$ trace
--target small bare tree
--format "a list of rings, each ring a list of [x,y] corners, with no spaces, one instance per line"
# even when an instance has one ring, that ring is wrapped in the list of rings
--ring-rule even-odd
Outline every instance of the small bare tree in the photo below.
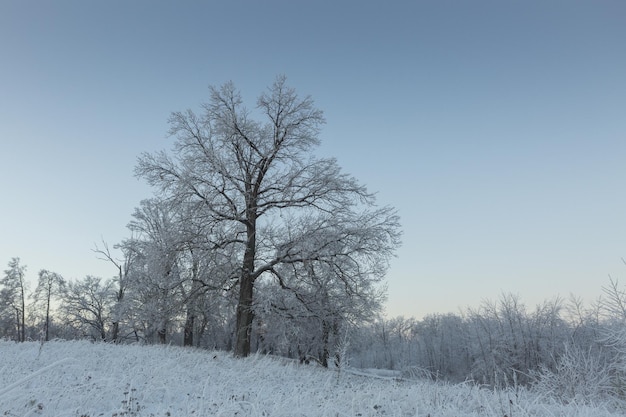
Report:
[[[123,258],[119,259],[112,254],[107,243],[103,239],[101,248],[97,246],[92,250],[98,255],[99,259],[110,262],[117,269],[117,276],[114,281],[117,285],[115,300],[116,304],[112,313],[113,318],[111,340],[117,344],[120,340],[119,332],[121,319],[119,310],[124,300],[125,293],[128,285],[129,274],[136,257],[136,253],[121,245],[114,246],[114,249],[118,249],[122,252]]]
[[[57,273],[42,269],[39,273],[39,277],[38,284],[34,292],[33,296],[35,304],[44,303],[45,312],[44,327],[44,341],[49,341],[50,314],[50,309],[52,298],[60,296],[62,293],[65,285],[65,281],[61,275]]]
[[[14,312],[16,324],[18,341],[25,342],[25,317],[26,291],[27,285],[25,279],[26,266],[20,266],[20,258],[14,257],[8,264],[9,269],[5,270],[5,275],[0,281],[0,285],[2,285],[2,299],[6,301],[8,307]]]
[[[60,312],[66,325],[68,325],[82,336],[87,336],[97,340],[106,340],[108,327],[111,321],[111,311],[115,298],[115,292],[113,281],[91,276],[87,276],[81,280],[68,282],[64,287]]]

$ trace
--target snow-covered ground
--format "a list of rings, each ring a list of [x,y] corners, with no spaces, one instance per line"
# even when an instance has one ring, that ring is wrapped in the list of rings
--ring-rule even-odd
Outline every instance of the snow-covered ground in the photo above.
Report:
[[[244,359],[234,359],[230,353],[160,346],[120,346],[82,342],[17,343],[0,341],[0,416],[74,416],[78,417],[165,416],[327,416],[331,417],[400,416],[461,417],[465,416],[510,417],[535,416],[599,417],[623,415],[597,406],[575,404],[561,405],[546,397],[520,389],[497,391],[478,388],[470,384],[454,385],[402,380],[383,374],[373,376],[366,372],[327,370],[314,366],[300,365],[291,361],[257,355]]]

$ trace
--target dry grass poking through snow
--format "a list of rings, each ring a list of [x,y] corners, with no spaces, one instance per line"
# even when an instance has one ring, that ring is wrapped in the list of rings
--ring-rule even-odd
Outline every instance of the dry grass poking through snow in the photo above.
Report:
[[[371,377],[301,365],[285,360],[260,356],[239,360],[227,353],[158,346],[120,346],[82,342],[49,342],[41,349],[38,343],[17,344],[0,340],[0,416],[73,416],[80,417],[165,416],[277,416],[294,417],[302,416],[355,417],[378,416],[461,417],[465,416],[498,417],[552,416],[585,417],[615,417],[621,415],[602,408],[575,404],[564,405],[521,389],[502,391],[480,389],[470,384],[452,385]]]

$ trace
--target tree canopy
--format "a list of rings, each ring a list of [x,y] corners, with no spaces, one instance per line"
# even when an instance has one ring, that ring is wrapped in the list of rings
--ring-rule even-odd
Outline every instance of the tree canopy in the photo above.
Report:
[[[300,98],[281,75],[258,99],[255,113],[248,110],[233,83],[210,89],[210,100],[202,106],[202,114],[197,114],[190,110],[173,113],[170,118],[170,134],[176,139],[172,153],[142,154],[135,173],[157,189],[164,200],[193,205],[203,221],[220,227],[209,227],[204,230],[221,230],[214,236],[206,236],[216,250],[229,250],[238,254],[239,268],[236,274],[239,292],[237,309],[235,355],[244,356],[250,354],[250,336],[254,315],[254,284],[262,275],[272,276],[281,288],[298,288],[288,283],[284,265],[292,265],[290,279],[304,279],[312,268],[327,275],[324,279],[343,283],[346,298],[354,295],[361,282],[382,281],[390,258],[399,244],[400,228],[396,210],[390,207],[377,207],[375,197],[353,177],[342,172],[335,159],[315,157],[314,152],[320,142],[318,136],[324,120],[322,111],[316,108],[311,97]],[[260,115],[259,121],[253,115]]]

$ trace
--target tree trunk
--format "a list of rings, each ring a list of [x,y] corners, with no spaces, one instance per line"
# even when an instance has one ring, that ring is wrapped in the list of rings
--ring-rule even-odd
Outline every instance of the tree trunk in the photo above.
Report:
[[[200,286],[199,275],[199,265],[195,255],[191,248],[190,251],[192,258],[192,278],[191,293],[186,298],[187,309],[186,310],[186,319],[184,327],[184,335],[183,346],[193,346],[194,344],[195,321],[197,310],[197,301],[199,297]]]
[[[184,328],[184,335],[183,346],[193,346],[194,327],[195,321],[195,315],[190,308],[187,311],[187,315]]]
[[[25,342],[25,300],[24,287],[24,283],[22,282],[20,283],[21,293],[21,336],[20,340],[21,342]]]
[[[330,356],[329,342],[329,338],[330,332],[329,326],[326,320],[322,320],[322,341],[323,345],[322,350],[322,354],[320,360],[323,367],[328,368],[328,360]]]
[[[15,320],[16,328],[16,337],[18,342],[22,341],[21,340],[21,335],[20,316],[20,312],[19,308],[15,307],[14,306],[15,314],[16,322]]]
[[[45,332],[45,339],[44,339],[46,342],[49,341],[49,332],[50,312],[50,306],[51,292],[51,288],[48,289],[47,300],[46,311]]]
[[[106,334],[104,325],[101,325],[100,328],[100,333],[101,341],[106,341]]]
[[[335,358],[334,363],[336,368],[341,368],[343,365],[342,361],[343,359],[343,352],[346,346],[344,346],[345,340],[341,340],[339,336],[339,320],[335,318],[333,321],[332,331],[334,343],[336,344],[335,349]]]
[[[166,344],[166,331],[165,326],[157,331],[158,339],[159,344]]]
[[[237,309],[236,326],[236,339],[234,355],[238,357],[247,357],[250,353],[252,323],[254,317],[253,308],[253,293],[254,279],[253,275],[255,259],[256,243],[256,216],[253,214],[249,214],[249,221],[247,227],[247,243],[244,255],[242,271],[239,286],[239,297]]]
[[[113,342],[114,343],[119,343],[119,339],[118,341],[119,335],[119,321],[118,323],[117,321],[113,323],[112,330],[112,334],[111,339]]]
[[[253,319],[252,301],[253,299],[253,281],[251,278],[250,274],[244,274],[241,280],[239,299],[237,308],[236,337],[235,349],[234,354],[238,357],[247,357],[250,353],[251,331]]]
[[[118,318],[119,311],[116,311],[114,315],[115,319],[112,325],[112,336],[111,336],[113,343],[120,343],[119,336],[119,316]],[[123,276],[121,267],[117,267],[119,268],[119,289],[116,298],[117,303],[115,304],[118,308],[124,297]]]

